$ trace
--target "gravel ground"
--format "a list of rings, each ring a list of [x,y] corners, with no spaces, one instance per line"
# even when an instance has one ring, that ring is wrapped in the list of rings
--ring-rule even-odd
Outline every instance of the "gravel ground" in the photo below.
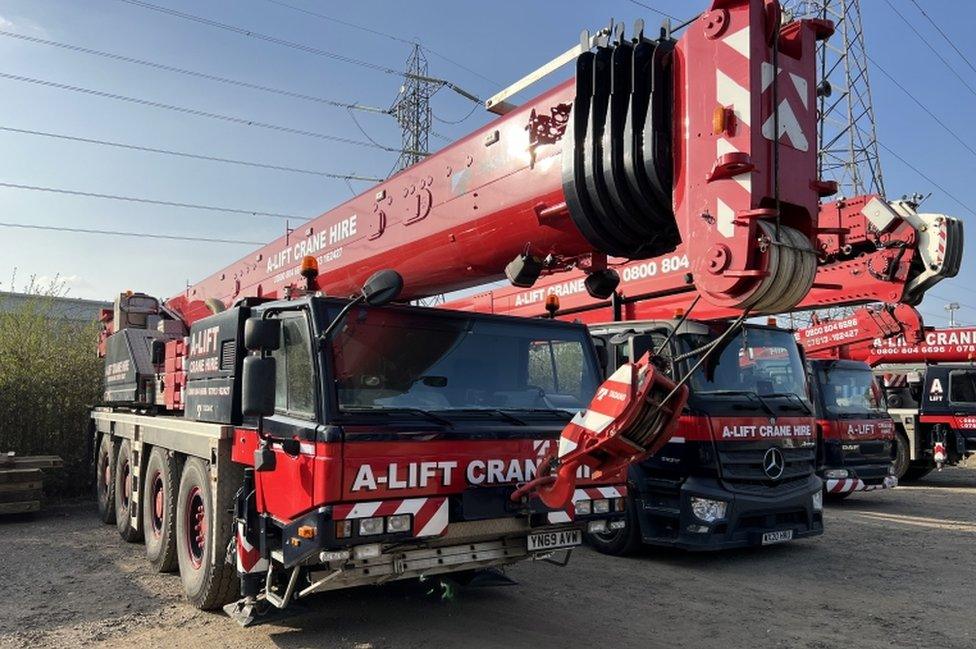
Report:
[[[144,559],[142,546],[123,543],[112,526],[98,524],[93,503],[57,507],[32,517],[0,519],[0,572],[7,590],[0,604],[0,647],[42,646],[217,647],[259,646],[380,648],[385,647],[634,647],[827,648],[850,646],[860,649],[908,647],[970,648],[976,645],[976,621],[972,612],[976,565],[972,558],[976,516],[976,469],[953,468],[897,490],[856,495],[828,508],[826,536],[771,548],[707,555],[655,550],[631,559],[612,559],[587,550],[577,551],[566,569],[546,564],[521,565],[508,570],[518,586],[464,591],[453,603],[430,603],[417,585],[399,584],[320,595],[302,613],[273,624],[241,629],[223,615],[199,612],[182,602],[179,576],[155,574]]]

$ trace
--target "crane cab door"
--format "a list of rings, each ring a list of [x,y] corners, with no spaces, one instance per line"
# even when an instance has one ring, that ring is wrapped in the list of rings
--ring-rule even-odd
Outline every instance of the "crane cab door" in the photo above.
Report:
[[[270,449],[275,458],[265,467],[256,472],[256,488],[261,509],[278,517],[287,519],[314,506],[318,483],[327,472],[327,458],[318,453],[328,445],[320,444],[324,436],[321,378],[315,332],[307,308],[297,308],[268,315],[281,321],[279,346],[269,354],[275,361],[275,413],[263,418],[263,431],[271,438]]]

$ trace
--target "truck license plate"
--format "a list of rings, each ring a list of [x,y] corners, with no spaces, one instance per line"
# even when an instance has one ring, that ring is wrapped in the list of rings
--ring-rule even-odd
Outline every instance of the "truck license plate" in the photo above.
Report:
[[[762,535],[762,545],[768,545],[787,542],[792,540],[793,536],[793,530],[782,530],[784,531],[767,532]]]
[[[572,547],[580,545],[582,541],[581,530],[577,529],[547,532],[529,535],[527,543],[529,552]]]

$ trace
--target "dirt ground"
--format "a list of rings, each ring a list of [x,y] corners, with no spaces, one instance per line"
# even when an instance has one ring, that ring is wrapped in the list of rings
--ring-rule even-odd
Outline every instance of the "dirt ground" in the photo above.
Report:
[[[587,550],[577,551],[566,569],[538,562],[509,569],[518,586],[464,591],[453,603],[431,603],[418,585],[394,585],[319,595],[302,614],[272,624],[242,629],[221,614],[198,612],[182,602],[179,576],[154,574],[144,559],[142,546],[124,544],[112,527],[98,523],[93,503],[56,507],[33,517],[0,520],[0,572],[6,592],[0,602],[0,647],[42,646],[217,647],[245,646],[382,648],[387,647],[629,647],[830,648],[848,646],[860,649],[907,647],[970,648],[976,646],[976,618],[973,614],[973,585],[976,581],[976,469],[954,468],[889,492],[861,494],[828,508],[826,536],[765,549],[706,555],[657,550],[631,559],[612,559]]]

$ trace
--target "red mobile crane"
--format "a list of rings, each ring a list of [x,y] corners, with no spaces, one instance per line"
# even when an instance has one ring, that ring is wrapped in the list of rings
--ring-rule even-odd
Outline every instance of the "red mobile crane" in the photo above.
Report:
[[[768,0],[715,0],[678,40],[604,30],[575,49],[577,75],[472,134],[164,302],[141,294],[121,294],[101,342],[106,359],[105,401],[91,413],[100,511],[129,541],[145,537],[148,557],[161,571],[178,566],[189,600],[205,609],[229,600],[239,580],[244,597],[233,610],[246,622],[268,604],[278,607],[323,590],[425,575],[456,573],[538,557],[578,544],[581,527],[593,533],[626,525],[620,471],[667,441],[688,389],[665,378],[648,357],[620,366],[598,390],[598,354],[581,325],[387,305],[505,277],[526,288],[541,275],[573,264],[586,270],[585,287],[595,298],[609,297],[619,280],[606,255],[650,259],[686,241],[698,292],[706,303],[758,313],[790,309],[814,280],[813,219],[821,186],[815,179],[814,40],[830,35],[830,23],[810,19],[782,25],[779,4]],[[225,548],[237,555],[237,571],[225,564]]]
[[[921,330],[920,318],[910,304],[917,304],[930,286],[958,272],[962,247],[962,223],[942,214],[918,214],[916,202],[905,200],[888,203],[873,195],[826,203],[821,207],[817,232],[820,259],[812,289],[800,302],[798,308],[856,304],[880,300],[900,303],[896,306],[859,311],[856,318],[809,328],[798,337],[806,349],[869,344],[875,340]],[[762,521],[762,530],[738,537],[738,544],[754,543],[776,527],[765,514],[797,507],[803,489],[785,490],[767,480],[761,500],[743,498],[721,464],[701,460],[692,450],[703,444],[721,459],[723,449],[741,447],[733,440],[695,433],[702,418],[731,425],[747,416],[748,398],[735,405],[737,412],[717,409],[700,385],[689,405],[698,416],[685,416],[674,440],[658,456],[630,469],[635,526],[593,538],[596,547],[614,552],[636,548],[638,528],[644,542],[693,548],[731,545],[741,520]],[[723,306],[697,301],[686,255],[681,251],[656,259],[622,263],[622,290],[604,302],[581,294],[579,277],[554,277],[530,291],[502,288],[451,302],[448,307],[500,313],[557,317],[591,323],[591,331],[607,345],[619,362],[669,343],[680,345],[682,337],[715,335],[704,326],[666,320],[676,313],[691,311],[699,321],[718,321],[732,316]],[[809,364],[811,402],[818,421],[815,452],[811,452],[810,472],[823,478],[827,497],[842,498],[856,491],[890,487],[898,481],[891,474],[893,452],[896,475],[904,475],[909,454],[873,391],[870,366],[851,360],[812,360]],[[787,350],[760,345],[738,349],[739,356],[750,360],[734,369],[755,373],[766,365],[771,379],[790,365]],[[685,535],[686,523],[697,524],[692,505],[705,497],[728,505],[714,535]],[[701,474],[719,476],[720,480],[702,485]],[[662,501],[674,502],[666,511],[654,504]],[[805,440],[785,440],[786,444],[803,446]],[[671,354],[686,355],[688,350],[674,348]],[[807,394],[802,387],[793,386],[797,394]]]
[[[890,313],[880,322],[860,312],[848,319],[823,323],[810,329],[821,331],[797,332],[815,340],[812,355],[860,361],[872,367],[879,376],[886,397],[888,412],[895,422],[897,454],[895,473],[899,478],[916,479],[945,464],[954,464],[976,452],[976,368],[972,365],[976,355],[976,327],[939,329],[922,326],[920,315],[902,310]]]

